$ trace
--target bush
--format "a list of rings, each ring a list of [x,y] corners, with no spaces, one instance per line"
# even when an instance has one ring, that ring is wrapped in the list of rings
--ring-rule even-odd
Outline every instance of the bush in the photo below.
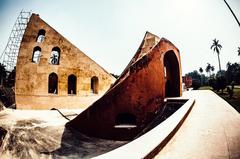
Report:
[[[192,82],[192,86],[194,90],[197,90],[201,85],[201,84],[200,80],[198,80],[194,79]]]
[[[223,76],[218,76],[220,77],[215,78],[217,79],[213,78],[209,80],[209,86],[210,86],[214,89],[212,90],[216,90],[218,92],[220,90],[222,90],[223,93],[223,91],[226,87],[227,85],[226,78]]]
[[[216,79],[214,78],[213,78],[209,79],[208,83],[209,81],[209,86],[210,86],[214,89],[212,90],[217,90],[217,88]]]
[[[216,80],[217,84],[217,91],[222,90],[223,93],[223,91],[226,87],[227,85],[226,78],[223,76],[219,76],[221,77],[217,77],[217,82]]]

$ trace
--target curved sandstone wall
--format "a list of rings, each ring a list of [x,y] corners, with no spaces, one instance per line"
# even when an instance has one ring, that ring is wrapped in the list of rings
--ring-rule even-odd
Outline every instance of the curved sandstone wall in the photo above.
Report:
[[[129,64],[120,77],[107,93],[77,117],[68,123],[67,127],[75,129],[85,134],[102,138],[121,140],[128,140],[134,138],[155,116],[157,111],[161,111],[163,107],[165,97],[181,96],[182,92],[181,87],[181,67],[179,51],[172,43],[164,38],[160,39],[152,34],[147,32],[143,41],[139,49]],[[122,126],[129,125],[133,127],[127,128],[121,127]]]

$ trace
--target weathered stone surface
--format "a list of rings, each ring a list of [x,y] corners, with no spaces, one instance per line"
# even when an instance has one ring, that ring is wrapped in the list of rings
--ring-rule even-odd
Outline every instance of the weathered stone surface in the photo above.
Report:
[[[59,108],[84,108],[100,97],[110,86],[116,79],[112,76],[100,66],[72,44],[55,30],[40,18],[39,15],[33,14],[32,15],[28,24],[21,43],[16,69],[16,101],[17,109],[49,109],[54,107]],[[51,73],[55,73],[58,77],[57,94],[51,93],[48,92],[48,78]],[[76,78],[76,94],[68,94],[68,77],[73,74]],[[52,55],[51,53],[53,48],[56,47],[60,48],[60,57],[55,65],[51,64]],[[35,48],[40,48],[41,52],[39,62],[34,63],[33,53]],[[97,77],[98,81],[96,91],[92,94],[91,85],[91,77]],[[44,36],[43,41],[37,41],[40,30],[44,30],[45,35]]]
[[[13,110],[7,109],[0,112],[0,126],[9,132],[5,136],[4,141],[0,150],[0,158],[3,159],[15,158],[28,159],[32,158],[35,159],[40,158],[44,159],[59,158],[65,159],[66,158],[73,158],[77,159],[82,158],[91,158],[98,155],[105,153],[122,145],[127,142],[118,141],[104,140],[103,139],[91,138],[79,133],[75,133],[65,129],[65,123],[68,121],[60,115],[57,111],[47,110]],[[69,118],[71,116],[75,116],[83,110],[77,109],[72,110],[66,109],[64,110],[60,110],[63,114]]]
[[[7,133],[7,131],[1,127],[0,128],[0,152],[1,150],[1,146]]]
[[[4,106],[2,102],[0,100],[0,110],[1,112],[4,108]]]
[[[147,32],[137,52],[119,78],[105,95],[93,104],[76,118],[68,123],[67,126],[75,129],[90,136],[95,136],[103,138],[122,140],[126,140],[134,138],[155,116],[157,111],[161,111],[165,97],[177,97],[182,95],[181,85],[182,81],[180,55],[178,49],[169,41],[163,38],[160,38],[148,32]],[[116,125],[132,125],[132,128],[116,128]]]

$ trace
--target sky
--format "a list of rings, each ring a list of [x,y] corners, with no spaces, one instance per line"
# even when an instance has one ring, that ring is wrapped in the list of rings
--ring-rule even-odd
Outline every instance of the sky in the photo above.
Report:
[[[39,14],[41,18],[55,29],[87,55],[109,72],[119,75],[127,65],[137,50],[141,42],[146,31],[148,31],[160,37],[163,37],[171,41],[180,51],[183,75],[194,70],[199,70],[199,66],[205,70],[208,62],[215,67],[215,73],[218,71],[218,65],[217,54],[213,52],[210,48],[213,42],[212,40],[216,38],[222,46],[220,56],[222,69],[226,69],[227,62],[240,62],[240,56],[237,55],[237,50],[240,45],[240,28],[229,10],[223,0],[100,0],[34,0],[0,0],[0,55],[4,51],[10,34],[15,21],[21,10],[28,11]],[[227,0],[227,1],[240,21],[240,0]]]

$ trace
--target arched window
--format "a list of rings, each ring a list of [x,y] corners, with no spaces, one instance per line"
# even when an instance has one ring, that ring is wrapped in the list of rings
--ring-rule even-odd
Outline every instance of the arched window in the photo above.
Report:
[[[32,57],[32,62],[35,63],[39,63],[41,54],[41,48],[39,46],[35,46],[37,47],[34,47]]]
[[[48,82],[48,93],[58,94],[56,93],[58,93],[58,77],[56,73],[52,73],[49,75]]]
[[[76,94],[76,85],[77,79],[75,75],[70,75],[68,78],[68,94]]]
[[[43,41],[45,37],[45,33],[46,31],[44,29],[40,29],[38,33],[38,35],[36,41],[40,43],[43,42]]]
[[[54,47],[52,50],[50,58],[50,63],[54,65],[58,65],[59,64],[60,54],[60,48],[58,47]]]
[[[98,94],[98,88],[99,82],[98,77],[95,76],[91,78],[91,89],[92,93],[97,94]]]
[[[115,119],[115,126],[113,127],[118,128],[135,128],[137,126],[136,117],[136,116],[130,113],[121,113],[117,115]]]

